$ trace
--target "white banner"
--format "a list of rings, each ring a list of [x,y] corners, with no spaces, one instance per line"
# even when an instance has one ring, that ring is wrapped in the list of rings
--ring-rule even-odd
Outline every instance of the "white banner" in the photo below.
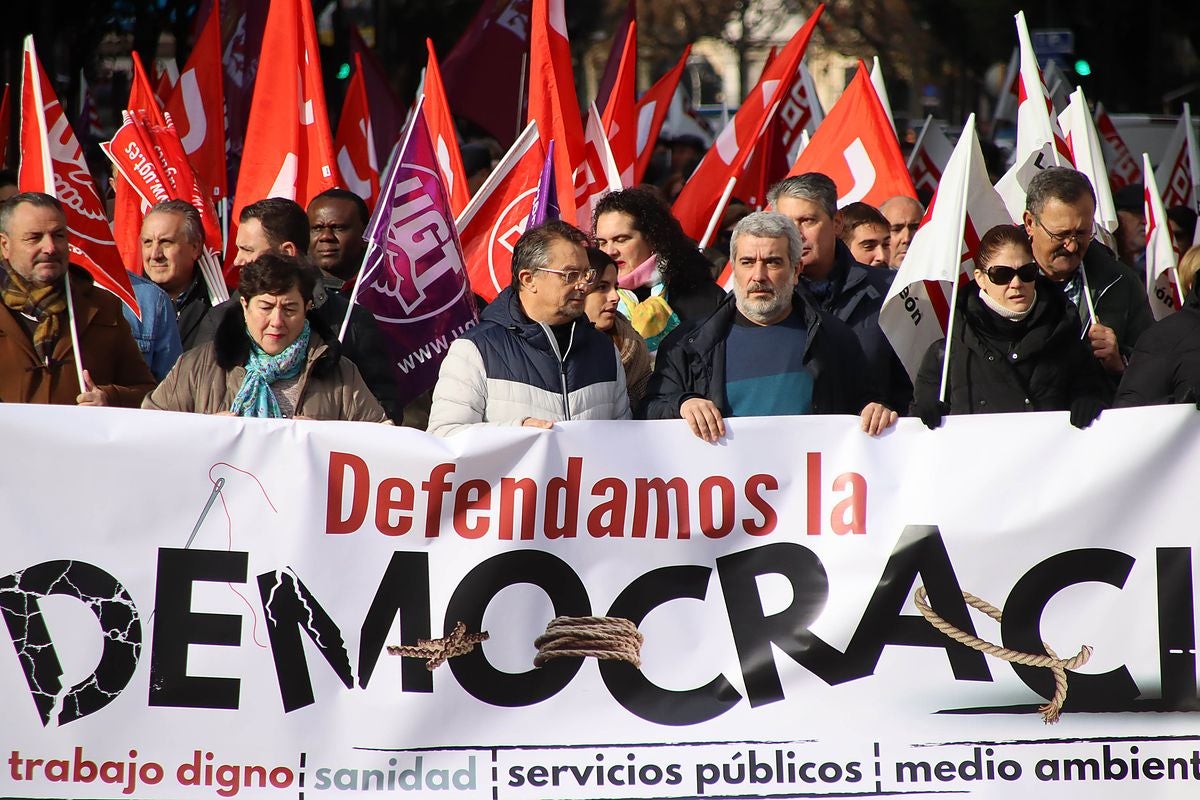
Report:
[[[972,797],[1195,797],[1200,783],[1192,502],[1200,461],[1200,414],[1190,406],[1106,412],[1088,431],[1071,428],[1065,414],[953,417],[932,433],[913,419],[872,440],[848,417],[729,420],[726,441],[705,445],[679,423],[560,423],[552,432],[481,428],[450,440],[363,424],[246,420],[109,409],[72,409],[0,405],[1,610],[12,647],[0,641],[0,795],[12,797],[169,798],[455,797],[468,798],[756,798],[960,794]],[[534,641],[557,615],[631,618],[644,634],[640,665],[568,657],[534,669]],[[954,644],[913,606],[916,587],[927,588],[934,611],[956,628],[1011,651],[1070,659],[1089,645],[1090,662],[1066,672],[1067,694],[1059,724],[1047,727],[1038,710],[1055,691],[1051,669],[1022,666]],[[460,621],[491,638],[429,673],[422,658],[389,655],[387,647],[445,635]],[[1003,609],[1003,623],[965,605],[963,591]]]

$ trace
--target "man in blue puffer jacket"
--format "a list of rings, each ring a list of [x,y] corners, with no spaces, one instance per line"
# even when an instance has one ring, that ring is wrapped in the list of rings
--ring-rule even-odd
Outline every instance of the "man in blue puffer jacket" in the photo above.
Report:
[[[483,312],[481,323],[452,343],[440,370],[433,396],[428,432],[445,437],[478,423],[549,428],[558,420],[629,419],[630,411],[623,367],[611,339],[595,329],[584,314],[584,299],[595,276],[584,249],[585,235],[568,224],[555,220],[527,231],[518,241],[513,253],[512,282]]]

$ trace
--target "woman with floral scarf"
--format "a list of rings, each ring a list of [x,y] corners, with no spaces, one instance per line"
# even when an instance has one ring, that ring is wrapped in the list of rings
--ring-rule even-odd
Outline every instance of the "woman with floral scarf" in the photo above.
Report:
[[[316,277],[298,258],[267,253],[242,268],[239,285],[240,305],[229,308],[220,323],[214,341],[186,352],[160,385],[142,404],[146,408],[232,416],[387,422],[386,414],[364,383],[356,367],[340,355],[340,348],[332,331],[318,329],[309,318]]]

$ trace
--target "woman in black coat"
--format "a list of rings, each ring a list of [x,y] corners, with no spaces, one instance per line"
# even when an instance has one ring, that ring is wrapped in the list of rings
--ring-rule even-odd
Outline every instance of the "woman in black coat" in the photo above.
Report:
[[[1069,410],[1075,427],[1086,427],[1096,418],[1109,399],[1104,378],[1085,338],[1076,312],[1067,303],[1062,291],[1043,276],[1034,259],[1026,232],[1019,226],[1003,225],[990,229],[979,242],[973,281],[960,287],[954,319],[945,404],[939,400],[946,340],[934,343],[925,355],[915,384],[913,410],[931,429],[940,425],[944,414],[990,413]]]

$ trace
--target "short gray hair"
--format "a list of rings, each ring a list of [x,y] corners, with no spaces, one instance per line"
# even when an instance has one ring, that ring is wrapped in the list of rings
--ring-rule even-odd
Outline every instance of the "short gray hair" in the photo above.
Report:
[[[1086,175],[1070,167],[1049,167],[1037,172],[1029,182],[1026,198],[1026,208],[1034,217],[1040,217],[1046,203],[1052,199],[1068,204],[1073,204],[1085,197],[1089,198],[1095,207],[1096,201],[1095,191]]]
[[[761,211],[749,214],[737,223],[732,233],[730,243],[730,264],[736,264],[738,240],[742,235],[761,238],[785,238],[788,242],[789,265],[795,270],[800,264],[804,242],[803,238],[793,220],[780,213],[772,211]]]
[[[837,190],[835,182],[823,173],[811,172],[787,178],[777,183],[768,190],[767,199],[772,208],[776,208],[778,199],[792,197],[817,203],[832,218],[837,212]]]
[[[181,215],[184,220],[184,234],[190,244],[204,245],[205,237],[202,219],[196,208],[186,201],[177,199],[173,199],[157,203],[148,210],[145,217],[158,213],[171,213]]]
[[[41,192],[23,192],[17,194],[0,204],[0,230],[7,234],[11,234],[10,227],[11,219],[19,205],[30,205],[40,208],[53,208],[65,217],[65,209],[59,200],[52,196]]]

